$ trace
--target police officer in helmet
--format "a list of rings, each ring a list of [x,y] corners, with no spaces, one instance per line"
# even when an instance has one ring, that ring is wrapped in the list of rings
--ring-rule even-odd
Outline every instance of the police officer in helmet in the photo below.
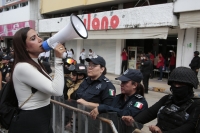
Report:
[[[70,72],[69,68],[71,65],[75,65],[76,63],[76,61],[74,59],[70,58],[65,58],[64,60],[63,58],[64,66],[63,65],[64,73],[64,78],[65,80],[64,85],[65,83],[63,91],[64,97],[66,100],[68,99],[67,92],[69,88],[73,83],[72,79],[71,78],[71,70]]]
[[[68,86],[68,89],[66,99],[75,99],[76,97],[76,92],[78,88],[83,81],[87,76],[87,69],[85,65],[83,64],[78,64],[74,65],[70,65],[68,69],[71,73],[71,76],[72,84]]]
[[[68,70],[70,73],[70,81],[72,82],[70,82],[67,80],[65,84],[66,88],[64,92],[64,96],[65,100],[70,100],[70,101],[66,102],[69,105],[74,106],[73,101],[72,103],[71,100],[69,99],[71,99],[75,100],[76,98],[76,92],[78,88],[83,81],[87,76],[87,69],[85,65],[83,64],[74,64],[76,65],[71,64],[68,68]],[[72,112],[71,110],[65,109],[66,111],[65,116],[65,120],[66,128],[71,128]]]
[[[137,115],[136,117],[132,118],[129,116],[123,116],[122,119],[130,123],[134,121],[144,124],[149,122],[154,119],[157,118],[158,122],[155,126],[149,126],[149,130],[153,133],[197,133],[197,129],[195,128],[199,126],[198,120],[199,122],[200,108],[200,101],[199,99],[194,97],[194,95],[193,88],[197,89],[199,82],[197,77],[194,72],[190,69],[185,67],[179,67],[175,69],[174,69],[171,74],[168,80],[168,84],[171,86],[170,89],[172,93],[172,95],[167,95],[163,97],[156,103],[152,106],[146,110]]]

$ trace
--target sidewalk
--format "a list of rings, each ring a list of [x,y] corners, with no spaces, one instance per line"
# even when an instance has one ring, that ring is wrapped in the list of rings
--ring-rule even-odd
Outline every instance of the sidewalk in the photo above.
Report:
[[[152,91],[158,92],[162,93],[171,94],[170,87],[167,83],[168,79],[165,78],[164,77],[162,81],[158,81],[157,78],[153,78],[155,79],[150,79],[149,82],[149,90]],[[120,81],[118,80],[116,80],[114,79],[120,75],[117,75],[108,73],[105,75],[113,84],[120,85]],[[196,95],[200,96],[200,88],[198,85],[198,89],[194,89],[195,95]]]

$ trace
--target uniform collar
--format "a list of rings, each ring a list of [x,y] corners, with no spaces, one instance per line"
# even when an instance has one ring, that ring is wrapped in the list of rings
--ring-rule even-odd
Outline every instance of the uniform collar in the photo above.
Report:
[[[106,78],[105,77],[103,74],[96,80],[91,80],[91,78],[89,77],[86,79],[89,84],[90,84],[97,81],[102,81]]]
[[[133,95],[129,96],[127,96],[124,94],[120,94],[121,96],[119,97],[123,99],[124,101],[126,96],[126,100],[126,101],[134,97],[140,98],[144,97],[139,94],[134,93]]]

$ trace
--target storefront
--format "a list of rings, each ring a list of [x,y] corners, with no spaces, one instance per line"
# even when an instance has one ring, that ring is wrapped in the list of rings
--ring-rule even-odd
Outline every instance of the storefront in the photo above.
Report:
[[[22,28],[27,27],[32,27],[30,28],[35,29],[35,21],[30,20],[28,21],[20,22],[8,24],[2,25],[0,25],[0,36],[2,39],[1,47],[7,47],[9,49],[11,46],[12,48],[12,38],[16,31],[17,31]]]
[[[125,42],[125,47],[128,51],[129,58],[129,68],[138,69],[140,68],[140,58],[141,54],[148,54],[150,51],[155,57],[158,53],[162,53],[162,54],[166,60],[167,59],[170,58],[171,54],[170,51],[174,51],[175,53],[177,52],[177,48],[178,34],[168,35],[167,39],[127,39]]]
[[[65,44],[66,48],[69,49],[73,48],[75,52],[74,58],[77,60],[83,47],[85,49],[87,54],[89,49],[92,49],[95,53],[104,57],[106,61],[107,69],[109,73],[120,74],[121,70],[121,54],[122,48],[128,46],[126,43],[127,39],[166,39],[169,33],[170,27],[175,27],[178,25],[176,16],[173,15],[173,6],[172,3],[157,5],[150,6],[133,8],[103,12],[99,13],[87,14],[79,15],[88,30],[88,39],[84,40],[78,38],[71,40],[66,41]],[[61,18],[57,18],[41,20],[39,22],[39,33],[55,33],[64,27],[69,21],[70,17],[63,17]],[[136,59],[136,57],[133,58]]]
[[[174,3],[174,13],[179,14],[180,18],[179,19],[180,30],[178,32],[178,46],[177,44],[178,51],[177,58],[180,60],[177,60],[177,66],[182,66],[189,67],[189,65],[191,61],[194,56],[194,51],[200,51],[200,18],[200,11],[199,0],[193,0],[189,5],[187,0],[179,0]],[[199,81],[200,79],[200,73],[199,71],[198,75]]]

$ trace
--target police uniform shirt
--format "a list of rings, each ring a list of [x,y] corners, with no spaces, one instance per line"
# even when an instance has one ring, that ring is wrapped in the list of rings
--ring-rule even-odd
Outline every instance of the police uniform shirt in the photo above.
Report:
[[[11,69],[9,65],[5,65],[1,70],[2,74],[2,80],[5,81],[6,74],[11,72]]]
[[[96,80],[92,80],[88,77],[82,82],[77,91],[77,99],[79,99],[81,98],[89,102],[97,103],[102,104],[110,105],[111,104],[116,92],[116,90],[113,84],[103,75],[102,75]]]
[[[131,116],[133,117],[142,111],[148,108],[148,104],[144,97],[138,94],[133,94],[132,96],[128,97],[126,97],[126,102],[124,99],[125,95],[124,94],[120,94],[116,96],[113,101],[111,105],[112,106],[102,105],[102,104],[98,106],[98,110],[100,113],[113,112],[117,112],[117,113],[120,117],[123,116]]]

